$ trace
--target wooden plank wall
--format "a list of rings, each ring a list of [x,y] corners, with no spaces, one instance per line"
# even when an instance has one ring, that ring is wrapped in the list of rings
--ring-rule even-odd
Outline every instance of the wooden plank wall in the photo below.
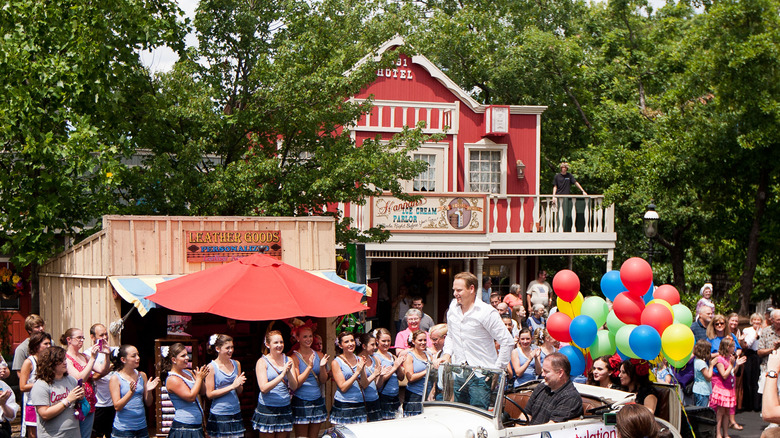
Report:
[[[291,218],[261,217],[172,217],[150,216],[104,216],[103,230],[88,238],[50,260],[39,269],[40,301],[41,314],[55,340],[68,328],[77,326],[87,332],[91,324],[98,321],[107,325],[121,317],[121,298],[114,298],[108,276],[121,275],[151,275],[184,274],[198,271],[217,265],[209,263],[186,263],[184,230],[203,230],[248,231],[281,230],[282,261],[305,270],[335,270],[335,221],[331,218],[313,217]],[[109,344],[118,345],[120,340],[112,337]],[[328,332],[328,338],[334,335]]]
[[[281,230],[282,260],[299,268],[309,270],[320,270],[335,269],[335,224],[332,218],[312,217],[293,218],[263,217],[161,217],[139,216],[105,216],[104,221],[104,230],[108,235],[110,252],[109,269],[110,275],[142,275],[185,274],[199,271],[217,265],[210,263],[186,263],[185,248],[185,231],[256,231]]]

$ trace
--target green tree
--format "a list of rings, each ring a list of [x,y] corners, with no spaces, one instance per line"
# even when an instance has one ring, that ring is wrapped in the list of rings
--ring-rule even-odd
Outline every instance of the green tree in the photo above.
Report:
[[[360,103],[349,99],[375,79],[376,68],[392,61],[397,55],[389,53],[377,62],[370,57],[353,69],[359,60],[397,32],[396,14],[379,14],[387,8],[380,3],[331,0],[314,3],[296,0],[274,2],[221,1],[201,1],[194,22],[200,45],[177,64],[172,73],[160,76],[157,112],[149,116],[157,118],[160,130],[142,144],[151,151],[141,167],[129,169],[125,178],[136,182],[125,194],[128,212],[290,216],[327,214],[340,219],[336,234],[340,242],[386,239],[389,233],[377,228],[361,234],[337,211],[326,211],[327,206],[338,202],[364,204],[368,196],[388,191],[405,198],[398,179],[411,179],[424,169],[424,163],[411,161],[408,154],[426,138],[414,127],[393,138],[371,139],[357,146],[348,131],[343,129],[371,110],[370,102]],[[190,188],[174,189],[184,180]]]
[[[707,181],[710,185],[709,200],[722,209],[711,229],[714,235],[735,249],[734,253],[743,260],[741,268],[735,272],[739,278],[738,294],[740,312],[747,313],[754,287],[754,279],[761,260],[770,261],[777,259],[777,223],[778,201],[777,190],[780,150],[778,139],[780,132],[780,50],[780,4],[772,0],[726,1],[714,2],[700,18],[685,47],[692,60],[680,89],[698,96],[706,96],[706,100],[694,108],[700,115],[700,122],[694,128],[711,161],[717,163],[723,171]]]
[[[180,11],[171,1],[126,0],[111,2],[15,0],[6,2],[0,10],[0,102],[0,140],[3,149],[0,155],[0,225],[6,233],[2,249],[18,266],[43,261],[67,240],[94,226],[96,217],[112,210],[122,157],[131,151],[133,137],[140,129],[134,116],[144,111],[137,97],[150,91],[148,72],[140,65],[138,52],[165,44],[177,49],[182,49],[183,31],[177,19]]]

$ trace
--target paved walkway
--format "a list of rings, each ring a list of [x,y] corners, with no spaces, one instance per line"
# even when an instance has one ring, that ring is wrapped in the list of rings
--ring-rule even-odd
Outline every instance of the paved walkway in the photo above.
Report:
[[[730,429],[729,434],[731,438],[758,438],[769,423],[764,422],[758,412],[744,412],[735,414],[737,422],[743,426],[744,430],[736,430]]]

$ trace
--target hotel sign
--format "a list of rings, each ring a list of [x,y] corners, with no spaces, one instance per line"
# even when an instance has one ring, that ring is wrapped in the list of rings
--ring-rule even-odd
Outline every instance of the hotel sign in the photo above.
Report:
[[[187,230],[185,234],[185,243],[186,259],[188,263],[198,263],[202,262],[213,263],[230,262],[257,253],[263,253],[281,260],[281,246],[280,231],[276,230],[264,231],[207,231],[201,230],[191,231]]]
[[[474,233],[486,233],[486,197],[482,195],[475,195],[461,194],[455,196],[449,195],[426,194],[416,201],[403,201],[391,196],[380,196],[371,198],[371,226],[382,226],[386,229],[393,232],[430,233],[445,232]]]

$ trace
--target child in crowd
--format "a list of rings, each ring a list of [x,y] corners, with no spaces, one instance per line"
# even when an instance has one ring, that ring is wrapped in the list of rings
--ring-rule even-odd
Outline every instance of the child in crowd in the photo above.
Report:
[[[716,417],[717,421],[716,430],[716,438],[729,438],[728,432],[729,426],[729,414],[734,414],[736,403],[736,397],[734,383],[734,375],[735,369],[744,363],[746,358],[743,356],[738,359],[734,356],[735,349],[735,345],[731,337],[724,337],[721,341],[718,352],[720,354],[713,361],[716,370],[713,374],[712,381],[713,390],[710,399],[710,407],[716,410]]]
[[[694,405],[704,407],[709,406],[709,399],[712,391],[711,382],[714,363],[711,358],[710,350],[712,345],[706,340],[702,339],[695,344],[693,352],[694,356],[694,382],[693,387],[694,401]]]
[[[657,364],[655,371],[656,381],[660,383],[664,383],[671,384],[672,382],[672,375],[666,360],[665,358],[662,358]]]

